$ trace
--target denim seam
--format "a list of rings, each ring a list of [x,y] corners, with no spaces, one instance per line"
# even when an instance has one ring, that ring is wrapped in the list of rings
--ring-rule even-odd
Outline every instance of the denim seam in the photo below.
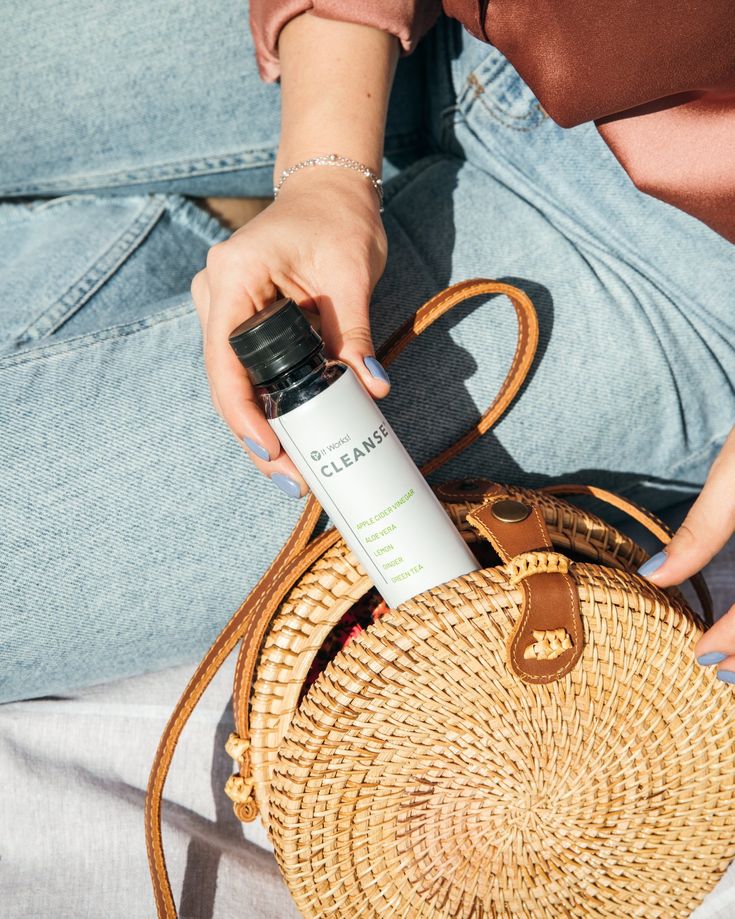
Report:
[[[415,130],[415,131],[396,133],[386,137],[384,147],[384,156],[389,157],[395,154],[409,152],[412,150],[421,148],[424,138],[421,131]]]
[[[15,222],[20,222],[33,219],[39,214],[53,209],[54,211],[78,205],[80,202],[85,204],[105,207],[109,206],[110,198],[87,192],[71,192],[62,196],[25,203],[17,201],[0,201],[0,226],[8,226]],[[139,195],[128,195],[114,196],[115,203],[123,203],[130,200],[139,201],[143,196]]]
[[[174,195],[166,195],[167,209],[172,219],[182,226],[189,230],[210,246],[226,239],[232,235],[232,231],[220,223],[218,219],[212,216],[190,199],[182,196]]]
[[[491,107],[481,96],[473,102],[467,110],[468,113],[475,105],[481,105],[491,118],[503,127],[509,130],[519,133],[531,133],[539,129],[541,122],[524,127],[507,123],[506,119],[521,121],[529,120],[530,116],[515,116],[510,113],[503,111],[499,106]],[[540,106],[538,106],[540,112]]]
[[[18,185],[7,188],[0,187],[0,197],[26,196],[67,189],[103,189],[207,175],[215,175],[245,169],[255,169],[274,165],[277,153],[272,147],[266,150],[254,150],[214,157],[165,162],[137,170],[127,170],[56,179],[25,185]],[[420,139],[420,132],[413,131],[390,135],[386,140],[386,154],[403,152],[414,147]]]
[[[92,295],[107,281],[129,255],[148,235],[164,213],[165,207],[164,200],[159,196],[147,201],[132,223],[125,230],[94,262],[81,277],[72,283],[63,294],[23,329],[17,339],[17,343],[21,344],[41,338],[56,331],[89,300]]]
[[[236,171],[240,169],[251,169],[272,165],[275,161],[275,153],[271,147],[266,151],[252,151],[212,158],[190,159],[184,161],[163,163],[137,170],[121,171],[58,179],[7,188],[0,187],[0,196],[31,195],[51,190],[82,188],[89,189],[116,187],[195,176]]]
[[[92,203],[97,203],[100,198],[89,194],[71,195],[33,202],[7,201],[0,201],[0,226],[4,227],[34,219],[38,214],[51,209],[61,209],[75,205],[81,201]],[[124,197],[119,200],[124,201]]]
[[[497,122],[507,129],[520,133],[531,133],[537,130],[549,117],[531,91],[518,75],[517,77],[529,95],[529,103],[528,114],[516,115],[497,104],[493,90],[493,81],[498,77],[502,78],[504,72],[513,66],[505,59],[498,58],[496,50],[491,50],[484,59],[465,77],[465,84],[457,97],[457,105],[463,115],[468,116],[473,108],[478,104]],[[506,122],[533,122],[524,127]],[[539,112],[542,119],[535,121]],[[488,95],[493,102],[488,102]]]
[[[164,310],[134,322],[86,333],[75,338],[66,339],[16,354],[10,354],[0,358],[0,371],[30,363],[39,360],[62,356],[109,342],[126,338],[164,323],[188,316],[196,312],[191,299],[185,299]]]
[[[430,154],[416,161],[386,182],[384,189],[384,204],[386,208],[402,191],[422,175],[427,170],[440,161],[459,158],[447,153],[442,152]]]

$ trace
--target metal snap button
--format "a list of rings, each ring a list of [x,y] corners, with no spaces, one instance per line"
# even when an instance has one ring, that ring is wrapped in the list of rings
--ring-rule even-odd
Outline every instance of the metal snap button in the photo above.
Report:
[[[498,520],[505,523],[514,523],[523,521],[531,514],[531,508],[527,505],[519,501],[511,499],[503,499],[494,503],[491,508],[493,516]]]

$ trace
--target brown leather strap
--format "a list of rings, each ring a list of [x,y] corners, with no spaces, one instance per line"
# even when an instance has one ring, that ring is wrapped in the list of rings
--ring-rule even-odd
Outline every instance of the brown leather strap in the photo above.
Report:
[[[489,540],[504,562],[520,562],[511,576],[511,583],[519,584],[523,596],[520,613],[508,642],[508,665],[524,682],[536,684],[547,683],[560,679],[572,670],[583,652],[584,632],[580,614],[577,585],[566,571],[568,559],[556,555],[545,521],[537,505],[527,498],[520,500],[498,488],[490,499],[467,515],[467,519],[478,532]]]
[[[247,723],[247,704],[256,658],[270,619],[289,589],[309,566],[339,535],[333,530],[328,531],[308,547],[308,542],[322,509],[311,495],[294,530],[270,567],[215,641],[194,673],[175,708],[160,740],[150,775],[146,797],[145,824],[149,867],[159,919],[176,919],[177,914],[165,863],[161,830],[161,803],[164,786],[176,744],[191,713],[220,666],[240,639],[244,637],[244,653],[238,661],[237,710],[246,712],[239,722]],[[521,387],[532,363],[538,340],[538,323],[535,310],[528,296],[518,288],[493,280],[473,279],[448,287],[425,303],[410,320],[398,329],[377,353],[387,366],[409,343],[449,310],[464,300],[477,295],[507,295],[518,317],[518,343],[507,376],[494,402],[465,435],[422,468],[425,475],[455,456],[492,426],[508,407]]]
[[[494,401],[473,426],[459,439],[423,466],[421,472],[428,475],[462,452],[495,424],[512,402],[523,384],[532,364],[538,344],[538,318],[532,303],[526,294],[520,289],[505,283],[483,279],[471,279],[451,286],[429,300],[385,342],[378,353],[384,364],[389,365],[413,339],[417,337],[439,318],[461,302],[477,295],[504,295],[510,300],[515,310],[518,324],[517,344],[509,370]]]
[[[195,671],[175,707],[160,740],[149,779],[145,803],[145,828],[148,859],[158,917],[177,917],[165,862],[161,832],[161,803],[163,790],[176,744],[194,708],[214,676],[242,636],[243,618],[249,611],[280,602],[279,590],[288,590],[329,545],[336,540],[337,534],[330,530],[299,552],[294,553],[294,547],[303,544],[306,532],[310,535],[321,511],[316,500],[306,509],[288,540],[247,599],[221,632]],[[278,583],[278,591],[269,592]]]
[[[541,487],[537,491],[558,495],[588,495],[602,502],[615,507],[627,514],[643,526],[665,545],[671,540],[673,533],[669,527],[648,510],[614,493],[596,486],[580,484],[554,484]],[[703,575],[698,572],[689,579],[701,604],[704,623],[710,627],[713,623],[713,605],[711,595]]]
[[[669,542],[673,534],[669,527],[648,510],[615,493],[599,487],[585,484],[570,483],[549,485],[538,488],[539,492],[558,495],[588,495],[623,512],[639,523],[665,545]],[[446,502],[480,502],[501,491],[502,487],[488,479],[479,478],[472,480],[461,480],[445,482],[436,488],[437,497]],[[701,573],[696,573],[689,579],[702,607],[702,616],[706,625],[711,626],[713,622],[713,606],[711,596],[704,577]]]

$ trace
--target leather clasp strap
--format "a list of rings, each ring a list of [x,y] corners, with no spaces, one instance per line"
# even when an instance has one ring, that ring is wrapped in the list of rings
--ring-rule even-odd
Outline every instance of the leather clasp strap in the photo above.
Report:
[[[538,506],[526,500],[520,501],[497,486],[489,499],[466,518],[480,534],[489,540],[500,557],[507,564],[510,583],[520,585],[523,595],[520,615],[508,642],[508,663],[512,671],[525,682],[536,684],[547,683],[560,679],[574,668],[582,653],[584,645],[584,631],[580,613],[577,586],[569,572],[569,559],[554,550],[546,524]]]

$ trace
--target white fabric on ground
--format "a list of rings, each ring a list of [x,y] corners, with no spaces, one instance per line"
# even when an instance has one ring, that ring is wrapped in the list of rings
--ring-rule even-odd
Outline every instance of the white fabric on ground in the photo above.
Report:
[[[106,684],[65,696],[8,704],[0,708],[0,886],[3,916],[7,919],[149,919],[155,915],[148,875],[143,830],[143,804],[149,769],[161,731],[194,666],[186,666]],[[240,825],[222,789],[232,766],[222,747],[232,726],[230,699],[234,661],[232,656],[215,680],[188,725],[178,749],[166,789],[164,836],[173,888],[182,919],[292,919],[298,915],[280,875],[261,824]],[[718,612],[724,611],[735,598],[735,539],[706,572]],[[735,914],[735,870],[733,866],[695,914],[696,919],[731,919]]]

